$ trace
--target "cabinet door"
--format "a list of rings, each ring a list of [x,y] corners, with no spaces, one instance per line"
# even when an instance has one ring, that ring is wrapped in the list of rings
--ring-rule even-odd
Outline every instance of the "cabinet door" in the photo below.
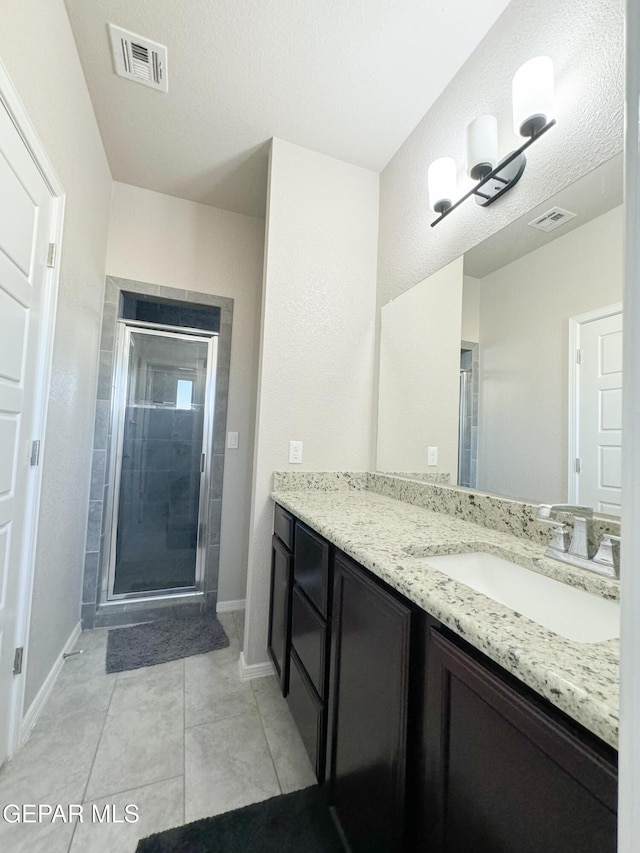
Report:
[[[431,629],[428,654],[427,717],[427,781],[425,810],[434,809],[435,846],[428,849],[443,853],[468,853],[475,850],[496,853],[616,853],[616,769],[612,759],[583,733],[562,724],[545,708],[511,684],[509,678]]]
[[[392,853],[402,848],[404,825],[410,633],[412,611],[341,554],[335,558],[333,604],[331,726],[331,802],[353,853]]]
[[[286,696],[288,684],[290,631],[291,627],[292,557],[291,553],[274,534],[272,541],[272,554],[270,604],[268,639],[268,650],[280,682],[282,693]]]

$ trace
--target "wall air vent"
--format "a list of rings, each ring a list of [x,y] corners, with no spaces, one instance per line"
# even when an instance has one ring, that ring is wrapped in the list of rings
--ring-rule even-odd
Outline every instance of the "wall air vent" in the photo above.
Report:
[[[533,227],[545,232],[549,232],[563,225],[571,219],[575,218],[576,214],[559,207],[554,207],[530,222],[529,226]]]
[[[115,70],[118,75],[150,87],[164,92],[168,92],[167,63],[167,48],[162,45],[111,24],[108,24]]]

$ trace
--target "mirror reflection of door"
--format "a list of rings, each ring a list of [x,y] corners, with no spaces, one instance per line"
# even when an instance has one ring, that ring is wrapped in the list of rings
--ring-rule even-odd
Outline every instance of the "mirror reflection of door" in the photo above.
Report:
[[[621,516],[621,501],[622,387],[622,306],[616,305],[573,318],[573,357],[576,365],[572,396],[575,428],[574,439],[575,453],[571,450],[571,458],[575,457],[575,468],[570,479],[571,501],[590,506],[598,512],[617,516]]]

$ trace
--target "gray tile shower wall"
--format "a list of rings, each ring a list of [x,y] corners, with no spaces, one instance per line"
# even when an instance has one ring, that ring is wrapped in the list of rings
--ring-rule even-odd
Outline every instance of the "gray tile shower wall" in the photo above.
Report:
[[[111,530],[112,478],[113,474],[110,453],[112,435],[115,346],[121,291],[220,308],[220,318],[213,440],[210,450],[210,501],[208,509],[209,528],[204,576],[203,601],[207,608],[216,609],[219,566],[219,548],[223,478],[233,310],[233,299],[192,291],[108,276],[105,283],[95,420],[90,504],[87,525],[81,619],[85,628],[144,620],[166,610],[166,605],[159,603],[158,608],[144,611],[131,600],[107,609],[100,607],[102,583],[108,556],[108,540]],[[162,417],[166,412],[159,412],[153,427],[159,447],[153,449],[155,464],[149,466],[149,489],[158,495],[158,502],[166,501],[168,506],[172,498],[161,494],[163,486],[159,479],[153,477],[154,469],[159,470],[167,454],[176,453],[175,444],[180,442],[179,431],[191,430],[191,424],[180,423],[177,416],[171,423]],[[163,441],[168,428],[172,431],[172,442]],[[170,605],[185,610],[194,604]],[[185,434],[182,441],[189,442],[190,436]]]

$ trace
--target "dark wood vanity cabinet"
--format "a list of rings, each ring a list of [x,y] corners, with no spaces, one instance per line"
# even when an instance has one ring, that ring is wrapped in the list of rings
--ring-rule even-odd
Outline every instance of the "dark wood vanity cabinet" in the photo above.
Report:
[[[274,532],[272,541],[269,624],[268,622],[268,652],[275,668],[283,695],[287,696],[290,658],[289,650],[290,644],[293,565],[294,518],[278,505],[274,513]]]
[[[434,853],[468,853],[473,850],[495,853],[616,853],[616,819],[617,777],[615,752],[565,720],[564,716],[485,658],[431,626],[428,635],[426,698],[424,711],[425,777],[423,781],[423,833],[432,839],[428,849]]]
[[[330,803],[352,853],[616,853],[617,753],[521,682],[289,514],[277,506],[273,547],[269,649],[292,714],[321,784],[326,780]]]
[[[329,656],[329,641],[331,626],[331,550],[328,542],[300,522],[296,521],[294,539],[290,666],[290,682],[287,700],[319,782],[323,782],[325,778],[327,747]]]
[[[409,663],[412,615],[415,609],[399,596],[389,591],[356,564],[341,554],[335,554],[334,577],[331,692],[330,801],[353,853],[393,853],[404,849],[406,771],[409,712]]]

